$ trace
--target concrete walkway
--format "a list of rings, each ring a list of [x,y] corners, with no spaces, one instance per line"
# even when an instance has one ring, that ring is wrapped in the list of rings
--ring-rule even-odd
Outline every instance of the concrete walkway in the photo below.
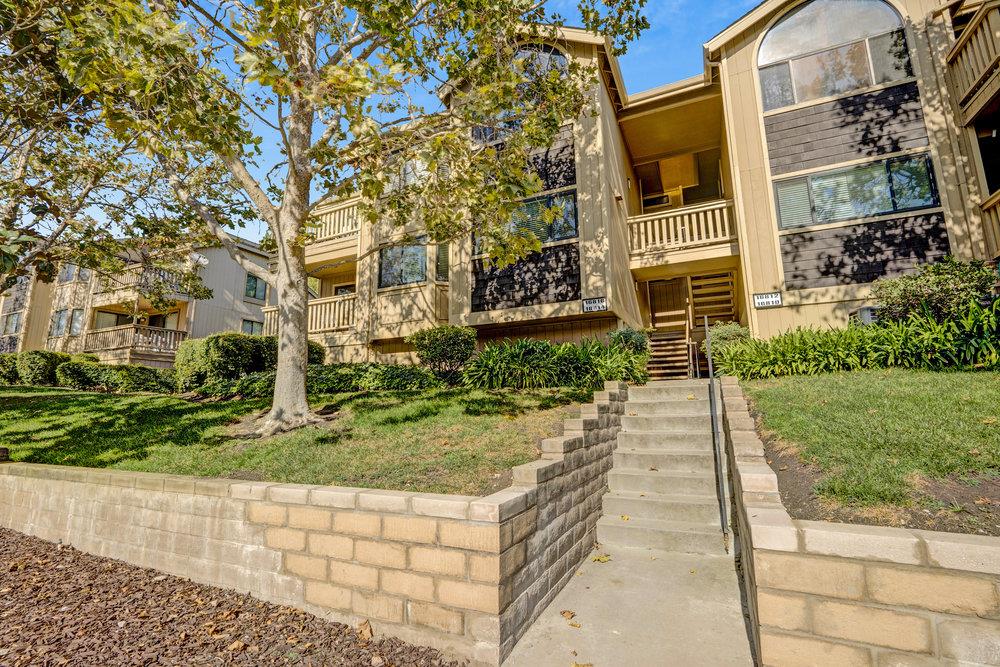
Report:
[[[657,552],[637,549],[609,550],[610,562],[596,563],[590,557],[515,647],[504,667],[567,667],[590,664],[594,667],[743,666],[753,665],[743,614],[737,575],[732,557]],[[560,613],[565,610],[576,612],[570,621]]]

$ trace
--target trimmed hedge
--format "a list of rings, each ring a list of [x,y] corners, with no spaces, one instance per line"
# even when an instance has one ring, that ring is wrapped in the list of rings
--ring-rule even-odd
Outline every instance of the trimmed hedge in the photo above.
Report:
[[[17,367],[17,359],[18,355],[15,353],[0,353],[0,385],[14,385],[20,383],[20,378]]]
[[[878,305],[878,315],[880,319],[902,321],[913,315],[928,315],[938,321],[961,316],[966,310],[966,305],[972,301],[989,300],[994,286],[1000,278],[996,268],[991,267],[981,260],[961,261],[949,256],[936,263],[922,265],[917,273],[903,275],[895,278],[882,278],[873,283],[872,296]]]
[[[93,354],[87,353],[77,353],[70,356],[70,361],[75,362],[79,362],[100,363],[100,360],[98,356]]]
[[[633,339],[630,335],[625,342],[621,340],[607,344],[594,340],[587,340],[578,345],[567,343],[556,345],[544,340],[522,339],[487,345],[466,367],[463,373],[464,384],[473,388],[489,390],[570,387],[589,389],[600,389],[606,381],[622,381],[641,384],[648,380],[646,369],[648,352],[636,352],[637,345],[632,344]]]
[[[450,382],[458,380],[460,371],[475,352],[477,337],[476,331],[472,328],[452,325],[442,325],[420,331],[405,338],[405,342],[413,346],[420,361],[434,372],[438,377]]]
[[[310,365],[307,371],[307,392],[313,395],[370,391],[402,391],[426,389],[441,386],[440,381],[427,369],[413,366],[360,363],[356,364]],[[275,381],[275,370],[248,374],[237,380],[222,380],[209,383],[195,390],[201,395],[228,398],[237,396],[245,398],[268,398],[273,394]]]
[[[798,329],[765,341],[751,340],[731,343],[720,350],[716,359],[716,367],[721,374],[735,375],[744,380],[762,379],[792,375],[815,375],[835,372],[898,367],[928,370],[1000,370],[1000,299],[987,307],[972,302],[961,316],[940,322],[929,315],[912,315],[904,321],[892,321],[866,326],[853,324],[844,329],[819,330],[813,329]]]
[[[205,338],[189,340],[182,342],[175,357],[175,364],[178,391],[193,390],[205,384],[236,380],[252,373],[274,370],[277,363],[277,336],[255,336],[239,333],[218,333]],[[323,364],[327,351],[321,344],[309,340],[308,345],[309,364]]]
[[[70,361],[70,355],[58,352],[38,350],[34,351],[23,352],[18,355],[16,364],[20,382],[26,385],[45,386],[53,386],[57,385],[56,370],[59,365]]]
[[[172,393],[176,382],[172,369],[162,369],[136,365],[105,365],[86,361],[80,362],[71,361],[61,364],[56,371],[59,386],[82,390],[102,390],[112,392],[139,392]]]
[[[368,391],[407,391],[428,389],[441,386],[441,381],[429,370],[419,366],[371,364],[359,378],[358,382],[360,389]]]

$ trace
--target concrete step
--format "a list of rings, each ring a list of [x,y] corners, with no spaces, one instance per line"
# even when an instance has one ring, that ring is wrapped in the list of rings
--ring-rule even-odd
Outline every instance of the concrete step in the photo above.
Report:
[[[714,458],[711,451],[685,450],[677,450],[668,452],[647,450],[640,452],[631,452],[618,450],[613,453],[614,470],[643,472],[656,470],[666,472],[679,472],[708,473],[714,471]]]
[[[670,433],[683,432],[699,432],[703,431],[710,432],[711,426],[711,419],[710,414],[690,416],[676,416],[664,414],[655,416],[634,416],[624,415],[621,419],[622,429],[627,432],[666,432]]]
[[[607,493],[602,499],[604,515],[614,517],[625,515],[635,518],[642,518],[712,524],[719,522],[719,507],[717,499],[713,496],[701,496],[658,494],[641,494],[637,492]]]
[[[711,434],[706,428],[705,432],[679,433],[638,433],[620,432],[618,436],[618,446],[616,451],[645,450],[682,451],[706,451],[711,452],[713,443]]]
[[[629,399],[637,401],[678,400],[686,399],[690,396],[694,396],[695,400],[708,399],[708,391],[707,386],[699,385],[689,385],[683,380],[651,383],[644,387],[633,387],[629,389]]]
[[[665,415],[682,417],[687,416],[710,416],[710,407],[708,399],[704,400],[696,400],[692,401],[684,400],[658,401],[630,401],[626,403],[625,412],[626,416],[640,416]]]
[[[622,470],[613,468],[608,474],[608,485],[610,490],[614,492],[628,492],[682,495],[710,495],[716,493],[716,479],[714,473],[672,472],[658,471],[640,471]]]
[[[603,548],[611,550],[615,547],[649,549],[672,552],[702,554],[725,554],[724,542],[721,528],[709,524],[637,518],[624,521],[617,516],[604,516],[597,522],[597,537]]]

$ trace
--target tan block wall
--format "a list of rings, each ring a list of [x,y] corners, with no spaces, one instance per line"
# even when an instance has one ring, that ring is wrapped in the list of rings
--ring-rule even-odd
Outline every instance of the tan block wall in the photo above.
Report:
[[[776,477],[768,465],[743,393],[734,378],[723,380],[726,431],[733,481],[742,565],[761,663],[766,666],[827,665],[863,665],[867,666],[953,664],[1000,665],[1000,538],[791,519],[781,502]]]
[[[565,583],[590,550],[625,400],[625,386],[614,383],[581,410],[581,418],[566,420],[564,436],[543,441],[543,460],[514,469],[514,487],[485,498],[213,479],[29,464],[0,464],[0,526],[212,585],[244,591],[264,600],[290,605],[351,625],[369,618],[378,632],[437,648],[477,664],[497,665]]]

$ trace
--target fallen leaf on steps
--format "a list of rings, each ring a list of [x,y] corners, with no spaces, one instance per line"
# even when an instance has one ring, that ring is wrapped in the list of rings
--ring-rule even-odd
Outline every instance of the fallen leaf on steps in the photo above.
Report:
[[[576,615],[576,613],[570,610],[564,610],[559,613],[568,620],[569,620],[573,619]]]
[[[650,466],[649,470],[652,471],[659,471],[658,467],[656,466]]]
[[[630,516],[628,515],[624,515],[624,514],[620,516],[620,519],[623,521],[628,521],[630,520]]]
[[[790,468],[789,467],[788,465],[784,465],[779,467],[779,471],[786,471]]]
[[[611,557],[606,554],[601,554],[603,555],[594,556],[592,559],[593,562],[602,563],[606,563],[610,561]]]
[[[373,637],[373,631],[370,623],[367,619],[358,626],[357,631],[358,635],[362,640],[366,641],[370,641]]]
[[[576,622],[572,622],[568,624],[570,625],[569,626],[576,629],[580,629],[581,627],[582,626],[578,623]]]
[[[687,400],[692,401],[697,400],[696,396],[694,394],[690,394],[689,396],[688,394]]]

